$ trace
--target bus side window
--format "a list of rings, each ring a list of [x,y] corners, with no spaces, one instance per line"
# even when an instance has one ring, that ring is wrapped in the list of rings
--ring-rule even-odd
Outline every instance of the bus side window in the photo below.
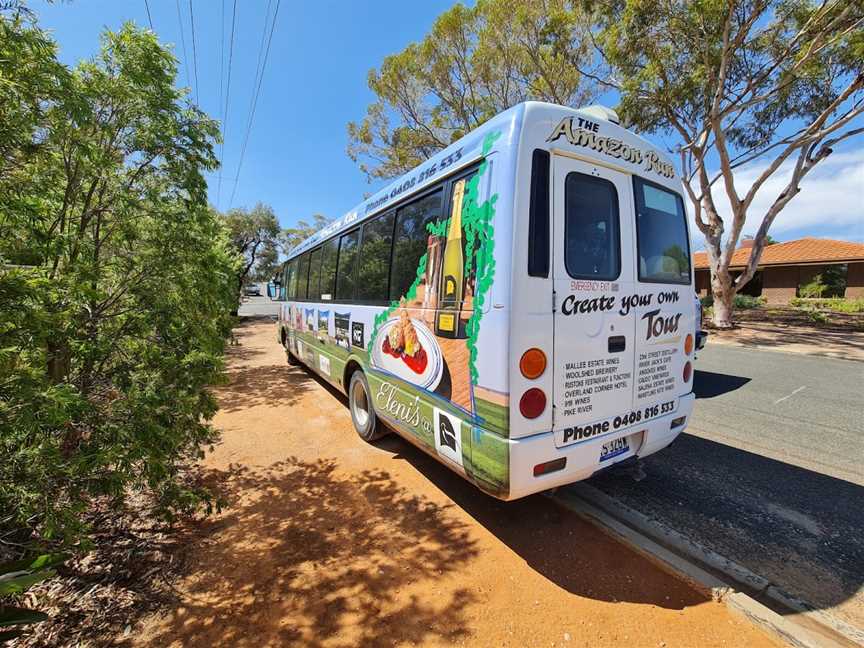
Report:
[[[310,253],[310,265],[308,291],[308,299],[315,301],[319,301],[320,297],[319,286],[319,280],[321,272],[321,268],[322,248],[317,248]]]
[[[336,288],[336,293],[335,297],[336,301],[350,301],[354,299],[355,272],[357,249],[359,238],[359,229],[358,229],[342,236],[339,240],[339,250],[337,267]]]
[[[356,293],[356,300],[364,302],[386,302],[389,290],[389,281],[394,219],[394,211],[374,218],[362,225],[362,235],[358,266]]]
[[[278,290],[278,295],[277,299],[280,301],[285,301],[287,298],[288,278],[290,270],[290,263],[285,263],[282,268],[280,279],[280,283],[277,288]]]
[[[397,213],[389,297],[391,301],[398,301],[405,295],[416,278],[420,260],[429,247],[429,242],[432,236],[427,230],[427,225],[440,220],[441,216],[443,191],[439,190],[399,209]]]
[[[307,290],[309,270],[309,253],[307,252],[300,257],[299,264],[298,282],[297,291],[297,299],[302,300],[307,299]]]
[[[320,285],[320,301],[332,301],[335,288],[336,270],[339,240],[334,238],[327,242],[322,248],[323,252]]]
[[[297,268],[298,260],[294,259],[288,263],[287,284],[286,300],[292,300],[296,299],[297,279]]]

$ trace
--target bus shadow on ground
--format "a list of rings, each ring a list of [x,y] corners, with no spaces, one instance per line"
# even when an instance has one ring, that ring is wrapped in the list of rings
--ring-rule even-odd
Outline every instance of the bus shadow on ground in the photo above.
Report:
[[[693,391],[697,399],[714,398],[736,390],[742,387],[751,381],[751,378],[700,370],[697,369],[694,373]]]
[[[228,501],[223,515],[203,520],[194,538],[195,554],[189,558],[181,603],[166,614],[147,639],[153,644],[256,646],[267,645],[299,645],[315,647],[334,644],[368,646],[429,643],[448,645],[465,641],[469,636],[466,611],[478,600],[471,587],[458,585],[449,592],[439,590],[436,583],[457,573],[478,555],[468,527],[444,507],[407,492],[384,471],[367,471],[357,474],[338,473],[334,460],[302,461],[292,457],[263,469],[252,470],[236,465],[208,472],[204,482]]]
[[[859,628],[864,628],[864,511],[864,486],[686,433],[668,448],[644,460],[647,477],[639,482],[617,474],[598,475],[589,481],[593,486],[652,520],[674,530],[768,580],[776,588],[818,610],[831,610],[831,615]],[[781,614],[790,610],[775,606]]]

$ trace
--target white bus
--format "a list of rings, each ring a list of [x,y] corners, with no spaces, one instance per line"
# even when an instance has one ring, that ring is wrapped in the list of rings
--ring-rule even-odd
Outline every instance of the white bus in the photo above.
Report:
[[[291,251],[277,281],[281,303],[277,333],[291,363],[302,363],[347,394],[354,426],[363,439],[372,440],[392,429],[489,493],[506,501],[583,479],[611,465],[644,457],[664,448],[684,430],[693,407],[692,381],[696,307],[687,221],[678,178],[666,154],[619,125],[614,111],[597,106],[579,110],[530,101],[505,111],[377,193]]]

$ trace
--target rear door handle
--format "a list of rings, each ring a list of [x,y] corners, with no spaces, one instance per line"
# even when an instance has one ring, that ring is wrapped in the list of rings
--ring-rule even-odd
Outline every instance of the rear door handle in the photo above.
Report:
[[[622,336],[610,336],[608,339],[608,349],[609,353],[616,353],[623,352],[626,347],[626,340],[625,336],[621,335]]]

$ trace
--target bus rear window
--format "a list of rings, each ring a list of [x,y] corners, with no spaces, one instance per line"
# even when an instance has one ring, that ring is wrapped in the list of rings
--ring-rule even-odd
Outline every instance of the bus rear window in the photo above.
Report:
[[[571,171],[565,179],[565,265],[568,273],[573,279],[616,280],[620,273],[620,251],[618,196],[614,185],[607,180]]]
[[[634,188],[636,207],[637,242],[639,261],[639,280],[643,282],[686,284],[690,284],[690,255],[684,207],[681,197],[676,193],[634,176]]]

